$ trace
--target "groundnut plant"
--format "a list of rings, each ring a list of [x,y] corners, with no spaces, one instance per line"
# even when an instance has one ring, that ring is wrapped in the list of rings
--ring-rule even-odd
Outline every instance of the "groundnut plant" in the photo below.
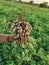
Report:
[[[25,42],[23,43],[28,42],[28,40],[30,33],[32,29],[32,26],[27,22],[22,19],[22,14],[20,14],[18,20],[14,22],[13,23],[11,27],[11,31],[15,34],[15,38],[17,42],[21,43],[23,42]]]

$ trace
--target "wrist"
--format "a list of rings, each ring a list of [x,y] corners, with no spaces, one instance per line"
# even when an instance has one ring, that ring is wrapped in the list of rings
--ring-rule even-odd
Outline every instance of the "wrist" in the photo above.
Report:
[[[8,42],[13,41],[13,37],[12,36],[8,36],[7,39]]]

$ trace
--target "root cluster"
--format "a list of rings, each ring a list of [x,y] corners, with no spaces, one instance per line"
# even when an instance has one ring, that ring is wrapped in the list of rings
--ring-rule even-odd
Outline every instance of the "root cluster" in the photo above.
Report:
[[[19,19],[20,20],[16,21],[12,24],[11,31],[14,32],[16,40],[16,41],[21,43],[22,42],[27,42],[31,31],[32,29],[31,25],[29,23]]]

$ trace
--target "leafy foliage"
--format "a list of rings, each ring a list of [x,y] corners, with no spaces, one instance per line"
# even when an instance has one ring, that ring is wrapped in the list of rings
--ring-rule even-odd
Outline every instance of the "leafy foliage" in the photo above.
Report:
[[[41,7],[46,7],[44,8],[49,7],[47,6],[48,2],[44,2],[39,5]]]
[[[13,21],[17,20],[17,15],[18,15],[22,12],[23,14],[24,12],[24,20],[29,21],[29,22],[32,26],[33,30],[31,32],[30,39],[29,37],[29,42],[25,44],[24,43],[20,44],[16,43],[15,41],[7,43],[0,43],[0,65],[49,65],[49,14],[48,16],[49,12],[49,9],[44,8],[40,8],[36,6],[26,5],[18,3],[12,2],[13,3],[5,1],[0,1],[0,33],[8,34],[11,32],[9,30],[11,25]],[[22,11],[23,9],[23,12]]]

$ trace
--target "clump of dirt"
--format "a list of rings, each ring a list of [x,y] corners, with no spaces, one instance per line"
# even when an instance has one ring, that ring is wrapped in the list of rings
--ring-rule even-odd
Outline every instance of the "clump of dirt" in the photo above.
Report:
[[[30,33],[32,29],[32,26],[27,22],[23,20],[23,16],[24,15],[20,14],[18,20],[13,23],[11,27],[11,31],[14,32],[15,36],[17,42],[21,43],[24,42],[28,42],[28,40]]]

